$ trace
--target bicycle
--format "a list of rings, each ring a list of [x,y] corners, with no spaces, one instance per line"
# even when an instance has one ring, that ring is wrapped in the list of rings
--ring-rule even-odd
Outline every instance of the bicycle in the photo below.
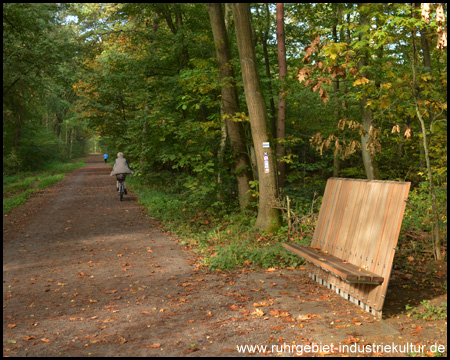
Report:
[[[124,184],[126,176],[125,174],[118,174],[117,173],[116,178],[118,182],[118,189],[120,200],[121,201],[123,201],[123,195],[126,194],[127,194]]]

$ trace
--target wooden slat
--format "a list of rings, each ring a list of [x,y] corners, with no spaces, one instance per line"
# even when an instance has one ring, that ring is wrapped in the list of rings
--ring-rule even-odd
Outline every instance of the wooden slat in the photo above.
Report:
[[[349,263],[343,263],[342,260],[329,254],[326,254],[321,251],[315,250],[309,247],[305,247],[295,244],[283,244],[284,247],[294,253],[303,257],[307,260],[310,261],[348,281],[379,284],[383,282],[383,278],[373,273],[367,271]]]
[[[311,240],[311,245],[316,247],[321,246],[320,239],[324,239],[322,234],[326,226],[325,227],[327,217],[329,217],[330,203],[332,201],[333,195],[336,191],[335,187],[338,183],[332,180],[334,179],[329,179],[327,182],[319,214],[312,241]]]
[[[335,234],[331,231],[333,226],[338,220],[339,203],[341,198],[341,192],[343,185],[343,181],[337,181],[334,179],[329,180],[334,184],[334,186],[329,203],[327,218],[325,219],[325,223],[323,226],[323,230],[319,238],[320,242],[321,249],[325,251],[329,251],[330,245]]]
[[[339,251],[342,247],[343,243],[339,241],[338,236],[341,230],[341,227],[344,221],[344,215],[347,204],[348,196],[352,189],[352,183],[345,181],[339,181],[341,184],[340,191],[337,195],[337,199],[335,204],[334,211],[331,215],[333,219],[329,227],[328,237],[325,241],[325,245],[322,249],[323,251],[327,251],[336,257]],[[336,178],[334,181],[338,181]]]
[[[364,205],[368,195],[369,191],[369,185],[365,181],[360,181],[360,186],[357,197],[354,199],[354,203],[350,205],[354,207],[352,219],[349,225],[348,232],[348,241],[346,242],[346,246],[349,250],[349,254],[344,258],[350,263],[354,260],[355,256],[355,252],[357,255],[357,247],[359,239],[358,237],[359,235],[360,229],[363,223],[362,218],[364,215],[365,208]]]

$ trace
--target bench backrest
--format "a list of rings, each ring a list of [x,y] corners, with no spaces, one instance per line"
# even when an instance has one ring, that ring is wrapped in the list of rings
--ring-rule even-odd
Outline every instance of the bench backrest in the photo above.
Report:
[[[381,309],[383,303],[397,243],[410,186],[410,182],[376,181],[352,179],[330,178],[327,183],[316,227],[311,246],[317,247],[345,261],[381,276],[386,279],[381,286],[375,286],[364,284],[348,284],[344,286],[349,294],[357,298],[362,297],[366,304],[369,299],[372,307]]]

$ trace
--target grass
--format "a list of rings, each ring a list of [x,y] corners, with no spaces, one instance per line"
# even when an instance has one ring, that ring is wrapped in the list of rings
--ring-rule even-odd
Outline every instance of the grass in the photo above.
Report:
[[[406,305],[406,310],[410,311],[408,315],[417,319],[430,320],[447,320],[447,302],[442,303],[439,305],[432,305],[429,300],[424,300],[421,302],[421,306],[417,307],[413,307],[409,305]]]
[[[30,195],[38,191],[49,187],[62,180],[68,172],[75,170],[77,168],[85,166],[84,159],[77,162],[65,163],[55,163],[48,166],[42,171],[35,173],[26,172],[26,173],[11,175],[4,175],[3,180],[3,214],[6,214],[15,208],[26,202]]]

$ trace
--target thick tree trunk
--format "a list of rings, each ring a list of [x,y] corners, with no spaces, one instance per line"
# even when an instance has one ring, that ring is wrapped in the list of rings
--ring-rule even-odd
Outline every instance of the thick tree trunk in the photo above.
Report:
[[[277,29],[277,44],[278,52],[279,74],[279,78],[281,85],[278,100],[277,130],[276,135],[277,140],[284,140],[286,131],[286,101],[284,83],[287,72],[287,70],[284,24],[284,3],[277,3],[277,13],[276,17]],[[283,142],[277,141],[276,148],[278,163],[278,186],[280,187],[284,186],[285,180],[285,168],[286,162],[280,161],[285,155],[285,147]]]
[[[242,209],[248,206],[250,199],[250,187],[249,182],[252,178],[251,165],[247,150],[243,126],[241,122],[236,122],[232,120],[236,113],[240,111],[237,92],[234,82],[235,77],[231,62],[231,55],[221,3],[209,3],[208,8],[213,34],[216,46],[216,52],[220,69],[220,77],[222,81],[226,81],[228,85],[223,85],[221,90],[223,115],[225,119],[228,135],[230,139],[231,150],[235,158],[235,162],[233,171],[236,175],[238,186],[239,205]]]
[[[271,147],[263,147],[263,143],[269,140],[267,124],[267,119],[266,104],[262,92],[258,72],[256,58],[251,36],[252,32],[251,28],[249,4],[243,3],[238,4],[234,3],[232,7],[235,23],[236,34],[246,99],[251,126],[252,136],[257,160],[259,180],[259,206],[256,227],[270,232],[277,231],[280,225],[280,210],[274,208],[277,196],[276,173],[276,161]],[[265,164],[265,156],[267,160]]]

